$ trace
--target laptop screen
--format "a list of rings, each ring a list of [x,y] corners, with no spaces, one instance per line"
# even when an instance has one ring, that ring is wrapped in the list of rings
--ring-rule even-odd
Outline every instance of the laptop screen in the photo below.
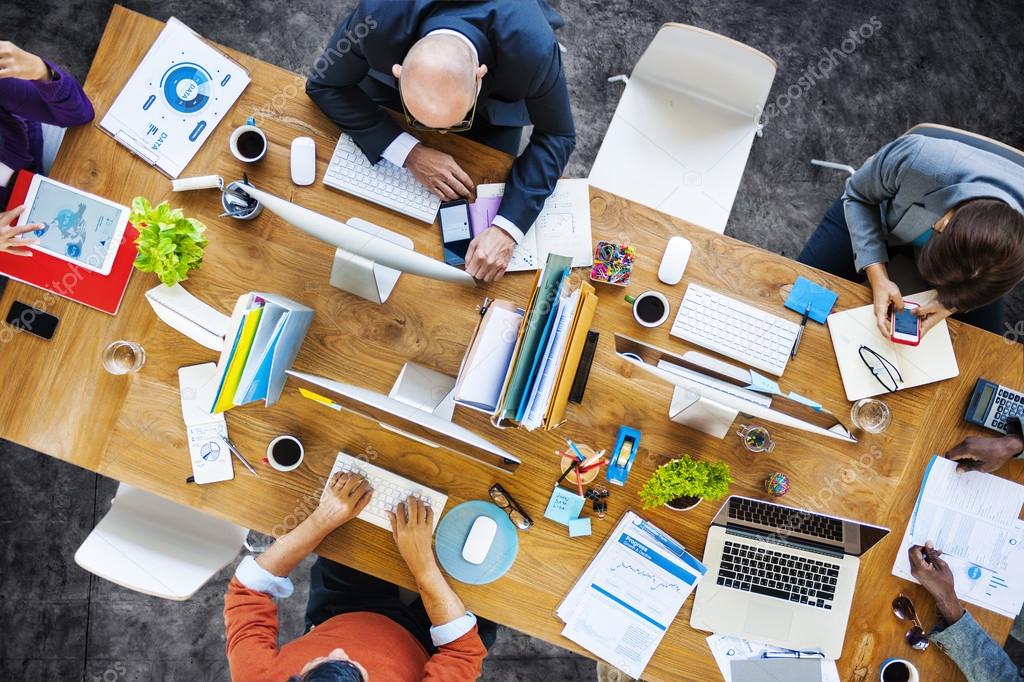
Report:
[[[813,513],[808,511],[760,500],[738,496],[730,496],[720,510],[713,521],[714,525],[741,529],[762,536],[767,540],[780,540],[820,548],[825,548],[859,557],[880,541],[889,533],[889,529],[833,516]]]

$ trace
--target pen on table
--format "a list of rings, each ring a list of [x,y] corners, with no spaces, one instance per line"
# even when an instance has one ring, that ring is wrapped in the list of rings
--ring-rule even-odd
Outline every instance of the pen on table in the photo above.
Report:
[[[237,448],[227,436],[222,436],[223,439],[232,453],[254,476],[259,477],[257,472],[249,462],[245,459]]]
[[[556,482],[555,485],[556,488],[568,475],[568,474],[579,466],[579,460],[576,460],[565,470]]]
[[[566,439],[568,445],[578,460],[582,461],[586,459],[578,447],[572,440]]]
[[[795,341],[791,353],[791,358],[795,358],[809,317],[809,313],[811,309],[811,304],[809,301],[805,308]]]

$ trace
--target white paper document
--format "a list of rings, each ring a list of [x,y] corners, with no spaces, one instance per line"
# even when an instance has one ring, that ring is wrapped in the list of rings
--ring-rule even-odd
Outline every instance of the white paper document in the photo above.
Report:
[[[545,264],[550,253],[572,257],[572,267],[591,267],[593,263],[589,186],[587,179],[559,179],[553,192],[546,201],[541,212],[533,225],[524,229],[525,235],[514,251],[507,269],[510,272],[536,270]],[[478,198],[501,197],[504,193],[504,183],[480,184],[476,189]]]
[[[956,592],[961,599],[1009,617],[1016,617],[1024,601],[1024,525],[1019,518],[1024,501],[1024,486],[994,475],[976,472],[956,473],[956,463],[936,455],[929,462],[915,507],[893,568],[894,575],[913,581],[907,552],[912,545],[923,545],[928,541],[943,552],[943,558],[954,572]]]
[[[732,661],[779,657],[808,657],[807,652],[798,652],[744,639],[716,634],[712,634],[706,640],[725,682],[732,682],[731,667]],[[835,661],[821,659],[821,682],[841,682]]]
[[[101,121],[99,125],[121,143],[171,177],[177,178],[250,82],[249,75],[241,66],[213,47],[172,16]]]
[[[566,623],[563,635],[633,677],[639,678],[683,604],[706,572],[706,567],[684,550],[680,544],[634,513],[628,511],[558,609],[556,615]]]
[[[217,367],[213,362],[180,368],[178,373],[181,396],[182,414],[186,429],[194,479],[198,485],[233,479],[232,457],[226,441],[227,428],[224,414],[211,415],[207,409],[216,388]]]
[[[520,309],[505,306],[502,302],[492,302],[485,315],[464,360],[455,389],[454,398],[457,403],[491,414],[495,411],[514,351],[524,312]]]

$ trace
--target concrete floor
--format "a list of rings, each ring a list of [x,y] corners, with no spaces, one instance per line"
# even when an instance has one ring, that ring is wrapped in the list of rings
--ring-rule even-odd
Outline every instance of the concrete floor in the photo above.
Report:
[[[856,164],[915,123],[928,121],[960,126],[1024,148],[1024,40],[1017,29],[1024,20],[1024,3],[1008,1],[918,0],[896,4],[883,0],[857,2],[704,0],[681,3],[670,0],[562,0],[555,3],[568,21],[559,38],[569,48],[565,58],[578,130],[578,146],[565,175],[586,177],[623,86],[605,82],[609,74],[628,73],[662,22],[677,21],[717,31],[760,49],[780,62],[770,101],[782,107],[784,93],[800,91],[755,142],[727,231],[732,236],[793,257],[841,188],[843,175],[809,166],[812,156]],[[5,481],[0,513],[0,680],[226,681],[221,605],[228,569],[187,603],[168,603],[119,589],[76,568],[72,553],[107,510],[116,483],[11,444],[0,444],[0,480]],[[307,66],[353,1],[144,0],[126,5],[162,20],[173,14],[208,37],[294,71]],[[92,0],[9,0],[0,5],[0,37],[56,60],[84,80],[112,3]],[[485,666],[485,680],[593,680],[593,663],[506,629]],[[839,48],[845,36],[876,17],[882,27],[813,88],[791,88],[827,48]],[[282,607],[282,638],[299,633],[304,596],[300,567],[297,594]],[[1008,326],[1024,325],[1024,294],[1019,287],[1010,301]]]

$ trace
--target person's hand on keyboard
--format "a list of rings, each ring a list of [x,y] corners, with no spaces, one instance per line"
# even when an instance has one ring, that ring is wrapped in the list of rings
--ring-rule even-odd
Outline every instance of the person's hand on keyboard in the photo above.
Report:
[[[332,478],[319,505],[313,513],[326,526],[332,528],[339,527],[358,515],[368,504],[373,494],[368,481],[361,475],[353,473],[338,472]]]
[[[446,201],[454,200],[460,197],[470,198],[474,185],[472,179],[458,164],[451,155],[429,147],[422,143],[414,145],[406,158],[405,166],[426,188]]]
[[[494,282],[503,276],[516,246],[515,240],[504,230],[499,227],[492,225],[473,239],[468,248],[466,258],[466,272],[477,279],[486,282]]]
[[[433,571],[438,570],[432,547],[433,521],[433,510],[420,499],[410,496],[403,502],[397,504],[394,512],[388,512],[392,527],[393,537],[401,555],[418,583]]]

